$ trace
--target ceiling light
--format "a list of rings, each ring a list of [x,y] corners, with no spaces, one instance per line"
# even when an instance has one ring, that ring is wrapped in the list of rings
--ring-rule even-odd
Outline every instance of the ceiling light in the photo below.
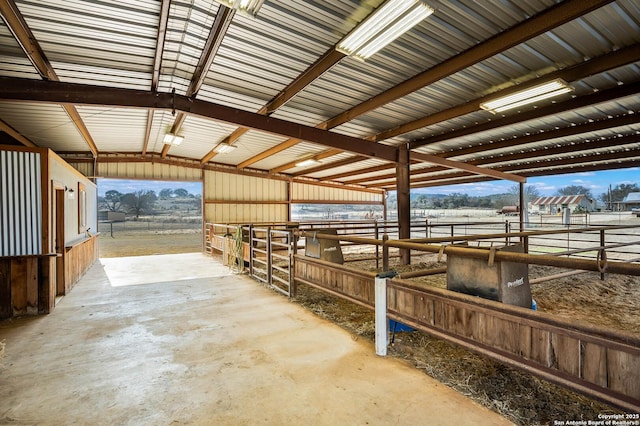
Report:
[[[365,60],[409,30],[435,11],[421,0],[389,0],[363,21],[337,45],[336,50],[360,60]]]
[[[252,17],[256,16],[260,8],[264,2],[264,0],[218,0],[218,2],[232,9],[234,9],[244,14]]]
[[[480,104],[481,108],[494,113],[500,112],[515,108],[572,91],[574,89],[561,79],[556,79],[515,93],[486,102]]]
[[[299,162],[294,165],[297,167],[304,167],[316,165],[320,164],[320,162],[318,160],[311,158]]]
[[[168,133],[164,136],[163,141],[164,144],[173,145],[179,145],[183,142],[184,138],[183,136],[177,135],[172,133]]]
[[[227,153],[231,152],[237,148],[237,146],[226,143],[219,143],[213,150],[219,153]]]

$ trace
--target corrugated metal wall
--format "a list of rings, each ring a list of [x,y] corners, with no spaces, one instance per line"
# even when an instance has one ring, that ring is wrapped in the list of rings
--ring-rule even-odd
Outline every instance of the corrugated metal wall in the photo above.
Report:
[[[42,196],[41,179],[41,153],[10,151],[0,151],[0,256],[38,255],[42,253],[42,215],[41,200]]]
[[[206,171],[204,181],[205,221],[217,223],[236,223],[283,222],[288,221],[288,185],[286,181],[213,171]]]
[[[334,187],[323,186],[293,182],[292,187],[291,200],[296,203],[329,202],[341,201],[345,204],[352,202],[356,203],[369,202],[373,204],[380,204],[383,200],[383,195],[382,191],[378,192],[360,191]]]
[[[108,163],[98,163],[95,175],[106,178],[141,179],[146,179],[150,180],[201,181],[201,170],[197,168],[186,167],[178,165],[161,163],[137,162],[110,162]]]

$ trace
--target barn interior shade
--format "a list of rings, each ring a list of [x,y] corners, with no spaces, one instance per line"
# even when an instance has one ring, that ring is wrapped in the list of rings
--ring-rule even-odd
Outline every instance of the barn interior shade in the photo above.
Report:
[[[561,79],[557,79],[544,83],[540,84],[518,92],[480,104],[480,108],[496,113],[505,111],[522,106],[570,92],[574,90]]]
[[[434,9],[421,0],[389,0],[363,21],[337,45],[336,50],[360,60],[364,60],[370,57],[419,23],[434,12]]]

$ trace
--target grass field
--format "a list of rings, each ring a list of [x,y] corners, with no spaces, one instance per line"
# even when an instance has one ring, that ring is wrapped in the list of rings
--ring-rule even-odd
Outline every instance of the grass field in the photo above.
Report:
[[[116,232],[112,238],[109,233],[100,233],[100,258],[131,256],[137,256],[159,254],[168,254],[198,252],[202,251],[203,238],[201,230],[193,230],[189,231],[173,232],[168,231],[132,232]]]

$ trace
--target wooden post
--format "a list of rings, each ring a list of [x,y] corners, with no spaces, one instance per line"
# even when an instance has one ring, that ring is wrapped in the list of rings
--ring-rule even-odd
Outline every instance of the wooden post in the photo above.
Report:
[[[266,267],[267,281],[269,286],[273,285],[272,274],[272,258],[271,235],[271,226],[267,226],[266,231]]]
[[[605,244],[605,231],[606,230],[602,229],[600,231],[600,245],[602,250],[604,250]],[[600,274],[600,278],[603,282],[605,279],[605,274],[606,273],[602,272]]]
[[[410,170],[409,152],[407,144],[399,145],[398,154],[398,162],[396,167],[397,197],[398,227],[399,239],[410,239],[410,175]],[[400,249],[400,260],[402,265],[409,265],[411,251],[407,249]]]
[[[383,272],[387,272],[389,269],[389,248],[386,244],[389,238],[387,234],[384,234],[382,239],[383,241],[383,246],[382,244],[383,250]]]
[[[250,224],[249,227],[249,274],[252,278],[254,275],[254,266],[253,262],[254,256],[254,248],[253,239],[254,235],[253,224]]]
[[[291,229],[288,234],[289,244],[289,297],[293,298],[297,297],[297,285],[295,279],[295,256],[297,253],[297,236],[293,229]]]
[[[375,246],[376,260],[376,269],[379,268],[379,246],[377,245]],[[376,240],[379,239],[379,233],[378,222],[376,221],[374,222],[375,230],[375,238]]]

